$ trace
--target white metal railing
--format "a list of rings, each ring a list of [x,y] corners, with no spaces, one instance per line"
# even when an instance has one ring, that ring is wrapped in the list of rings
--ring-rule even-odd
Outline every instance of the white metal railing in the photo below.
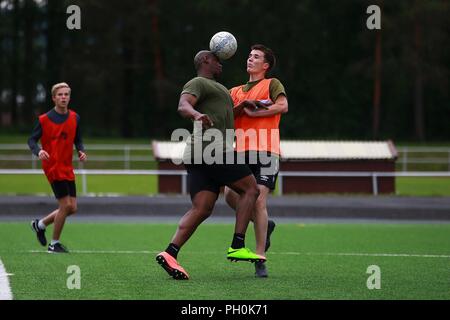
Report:
[[[396,147],[399,155],[397,162],[403,172],[408,171],[408,167],[415,164],[430,165],[446,165],[448,171],[450,171],[450,147]],[[135,162],[147,162],[156,160],[152,155],[145,156],[131,155],[132,151],[141,151],[145,150],[151,152],[152,150],[151,144],[126,144],[122,145],[118,144],[91,144],[85,146],[87,151],[120,151],[121,155],[89,155],[89,161],[96,162],[123,162],[123,170],[130,170],[130,163]],[[26,154],[0,154],[0,161],[21,162],[31,162],[31,169],[37,169],[38,158],[30,153]],[[27,144],[0,144],[0,151],[29,151]],[[412,154],[426,154],[429,153],[434,153],[435,155],[431,157],[413,157]],[[82,164],[79,164],[79,169],[83,168]],[[435,156],[442,153],[442,157]],[[74,162],[79,161],[75,157]]]
[[[90,145],[85,145],[86,150],[91,151],[121,151],[121,155],[89,155],[89,162],[123,162],[124,166],[124,170],[130,170],[130,162],[148,162],[156,160],[152,155],[144,156],[134,156],[130,154],[133,151],[147,151],[151,152],[152,148],[151,144],[147,145],[141,144],[127,144],[123,145],[115,144],[94,144]],[[0,161],[11,161],[26,162],[31,161],[31,168],[36,170],[39,159],[33,154],[30,153],[25,155],[21,154],[0,154]],[[7,151],[25,151],[29,152],[28,144],[0,144],[0,150]],[[74,156],[73,161],[77,163],[78,158]],[[79,167],[81,170],[83,166],[80,161]]]
[[[372,189],[373,195],[378,195],[378,178],[389,177],[450,177],[450,172],[383,172],[372,172],[368,171],[358,172],[331,172],[333,171],[325,172],[313,172],[291,171],[287,171],[283,172],[280,172],[278,176],[279,183],[278,186],[279,195],[283,195],[283,177],[370,177],[372,180]]]
[[[278,175],[278,194],[283,195],[283,177],[370,177],[372,180],[372,187],[373,195],[378,195],[378,178],[389,177],[450,177],[450,172],[368,172],[315,172],[293,171],[281,171]],[[87,175],[159,175],[180,176],[182,188],[181,193],[186,195],[187,191],[187,172],[184,170],[83,170],[75,170],[75,174],[81,176],[82,180],[82,194],[88,194],[87,181]],[[32,175],[43,174],[42,170],[28,169],[0,169],[0,175],[16,175],[20,174],[25,175]]]
[[[125,145],[117,144],[89,144],[85,145],[86,149],[93,150],[122,150],[126,149],[135,150],[152,150],[151,144],[123,144]],[[28,145],[26,144],[0,144],[0,150],[29,150]]]
[[[402,165],[402,171],[406,172],[408,169],[408,164],[447,164],[448,168],[448,171],[450,171],[450,147],[397,147],[397,151],[399,155],[399,157],[396,162]],[[436,158],[424,157],[426,158],[412,158],[408,155],[412,153],[439,153],[446,154],[446,157]]]

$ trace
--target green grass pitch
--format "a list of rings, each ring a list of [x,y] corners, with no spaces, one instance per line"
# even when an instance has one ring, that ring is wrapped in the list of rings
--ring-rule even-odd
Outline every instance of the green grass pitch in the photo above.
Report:
[[[14,223],[0,222],[0,258],[10,276],[10,283],[14,299],[148,299],[152,300],[201,299],[263,300],[268,299],[294,300],[307,299],[450,299],[450,224],[296,224],[278,223],[272,238],[272,246],[267,254],[269,278],[261,279],[254,277],[254,266],[246,262],[233,263],[226,260],[225,253],[230,243],[233,230],[233,224],[204,223],[180,252],[179,261],[191,276],[189,281],[178,281],[171,279],[155,261],[155,254],[166,247],[176,228],[176,224],[128,223],[96,223],[72,222],[68,219],[63,236],[63,242],[72,252],[66,255],[46,254],[44,248],[39,245],[27,222]],[[81,271],[81,289],[67,289],[67,281],[70,276],[66,271],[70,265],[77,265]],[[381,289],[367,289],[367,279],[372,275],[366,272],[370,265],[378,265],[381,272]],[[253,232],[250,225],[247,237],[247,245],[254,249]],[[49,227],[47,238],[52,234]]]

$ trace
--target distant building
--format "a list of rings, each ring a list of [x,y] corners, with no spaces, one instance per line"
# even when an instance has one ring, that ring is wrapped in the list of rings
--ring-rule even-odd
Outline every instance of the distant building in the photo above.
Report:
[[[281,153],[279,187],[284,194],[329,193],[363,193],[370,194],[374,192],[374,187],[378,188],[376,193],[395,193],[395,177],[378,177],[375,182],[371,175],[371,172],[394,173],[397,154],[394,144],[390,141],[281,141]],[[175,164],[172,162],[180,163],[185,145],[181,142],[169,142],[153,141],[153,153],[158,162],[158,170],[184,170],[184,166]],[[159,175],[159,193],[180,193],[188,189],[183,190],[183,183],[186,179],[177,175]],[[289,176],[296,172],[301,172],[301,176]],[[346,176],[351,174],[361,176]]]
[[[397,150],[391,141],[377,142],[347,141],[281,141],[281,156],[280,171],[286,173],[298,171],[321,174],[329,174],[329,176],[309,176],[295,177],[283,176],[282,181],[283,193],[373,193],[373,181],[371,176],[352,177],[344,175],[348,173],[395,172],[395,162],[397,158]],[[395,177],[381,177],[376,180],[378,193],[395,193]],[[337,173],[336,177],[331,175]]]

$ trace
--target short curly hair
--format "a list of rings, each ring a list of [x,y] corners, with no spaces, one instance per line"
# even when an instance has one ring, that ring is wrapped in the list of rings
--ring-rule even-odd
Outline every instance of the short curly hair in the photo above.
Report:
[[[272,50],[269,48],[261,44],[255,44],[251,46],[251,50],[258,50],[263,52],[264,54],[264,58],[265,62],[269,64],[269,69],[266,71],[268,72],[274,68],[276,64],[276,59],[274,54]]]

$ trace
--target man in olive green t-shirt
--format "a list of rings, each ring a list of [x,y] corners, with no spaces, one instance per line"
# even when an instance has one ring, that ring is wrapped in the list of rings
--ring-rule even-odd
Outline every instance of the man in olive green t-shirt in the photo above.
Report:
[[[187,144],[184,156],[184,164],[188,173],[188,181],[192,204],[192,208],[181,218],[176,232],[166,250],[160,253],[156,257],[157,262],[164,268],[169,275],[178,280],[189,280],[189,274],[177,263],[177,256],[180,249],[190,237],[201,223],[211,215],[221,187],[226,185],[239,195],[234,234],[232,243],[227,253],[228,260],[257,262],[267,260],[264,256],[255,254],[245,247],[245,234],[259,193],[254,176],[247,165],[234,163],[209,163],[205,161],[203,152],[200,157],[193,153],[198,142],[201,146],[200,151],[205,151],[207,145],[209,150],[212,143],[224,156],[229,150],[225,136],[220,139],[210,142],[203,139],[210,129],[215,129],[225,135],[227,129],[233,129],[233,103],[227,89],[215,80],[223,70],[218,58],[211,51],[201,51],[194,57],[194,63],[198,76],[187,83],[184,87],[179,100],[178,113],[185,118],[190,119],[201,126],[201,130],[193,134]]]
[[[212,139],[211,142],[202,138],[206,130],[194,130],[187,142],[183,157],[184,163],[192,164],[192,162],[199,163],[203,162],[203,152],[207,146],[210,150],[215,148],[224,152],[233,152],[232,141],[226,141],[226,131],[234,128],[234,119],[232,107],[233,105],[229,92],[224,86],[213,79],[198,76],[187,82],[183,88],[181,95],[185,95],[190,98],[195,97],[196,101],[195,109],[198,114],[202,114],[209,119],[212,125],[202,128],[208,130],[217,130],[220,135],[216,135],[217,139]],[[188,114],[187,117],[196,121],[195,116]],[[200,147],[194,150],[197,143]],[[184,110],[179,109],[180,113]],[[196,153],[195,151],[202,151]]]

